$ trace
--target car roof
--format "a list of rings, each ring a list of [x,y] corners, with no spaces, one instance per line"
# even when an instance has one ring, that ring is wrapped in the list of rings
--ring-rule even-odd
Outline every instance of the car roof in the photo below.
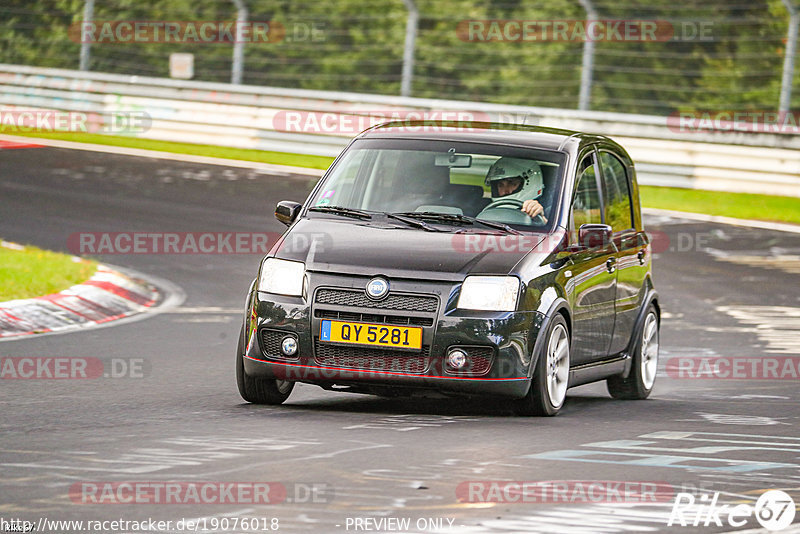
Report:
[[[401,138],[425,140],[444,140],[498,144],[512,144],[552,150],[562,150],[572,140],[576,146],[581,143],[603,140],[611,141],[603,136],[569,130],[518,124],[460,121],[421,120],[411,120],[407,121],[392,121],[376,125],[360,134],[357,138]]]

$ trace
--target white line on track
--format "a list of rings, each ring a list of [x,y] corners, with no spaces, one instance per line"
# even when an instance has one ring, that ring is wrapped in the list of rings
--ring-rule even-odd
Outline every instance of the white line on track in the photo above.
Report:
[[[787,232],[800,234],[800,225],[774,222],[751,220],[695,213],[651,208],[642,208],[642,212],[647,215],[664,216],[681,219],[686,219],[694,221],[707,222],[732,225],[752,228],[756,228]]]
[[[51,139],[22,137],[18,136],[0,135],[0,140],[22,142],[22,141],[50,147],[92,151],[112,154],[161,159],[211,165],[216,165],[232,167],[264,170],[271,174],[276,174],[284,176],[291,174],[320,177],[324,174],[325,170],[272,164],[242,160],[226,159],[213,157],[173,153],[160,151],[84,143]]]
[[[792,355],[800,354],[800,307],[772,306],[717,306],[717,311],[728,315],[740,322],[750,326],[750,332],[755,333],[760,340],[766,344],[765,352]]]

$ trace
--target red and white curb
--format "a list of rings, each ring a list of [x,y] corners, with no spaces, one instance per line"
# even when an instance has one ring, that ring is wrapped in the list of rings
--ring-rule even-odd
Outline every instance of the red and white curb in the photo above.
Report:
[[[0,139],[0,150],[5,149],[33,148],[39,148],[45,146],[40,144],[28,142],[12,141],[8,140]]]
[[[141,313],[156,305],[160,298],[160,293],[152,284],[127,275],[103,265],[99,265],[94,275],[84,283],[76,285],[58,293],[34,298],[16,300],[0,303],[0,338],[4,338],[41,333],[59,332],[94,326]]]

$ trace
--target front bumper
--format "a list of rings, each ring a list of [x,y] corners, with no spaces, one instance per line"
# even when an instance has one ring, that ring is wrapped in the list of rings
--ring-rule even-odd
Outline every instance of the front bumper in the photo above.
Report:
[[[384,307],[396,302],[404,309],[364,308],[373,305],[361,297],[369,278],[309,273],[309,298],[288,297],[252,291],[249,296],[245,333],[246,351],[243,366],[247,375],[311,383],[327,387],[340,386],[364,389],[391,389],[398,393],[408,390],[425,389],[447,393],[504,396],[517,398],[525,395],[529,387],[532,349],[544,317],[536,311],[492,313],[455,310],[460,285],[446,282],[392,281],[391,295],[406,299],[385,302]],[[345,345],[324,343],[319,340],[320,321],[332,317],[359,322],[384,322],[388,325],[414,324],[423,327],[423,351],[403,352],[380,348],[356,348]],[[466,368],[458,371],[449,369],[445,361],[448,350],[454,347],[462,348],[472,358]],[[285,335],[295,335],[299,349],[295,357],[285,358],[276,349]],[[349,298],[323,299],[320,290],[335,290]],[[434,296],[437,302],[429,306]]]

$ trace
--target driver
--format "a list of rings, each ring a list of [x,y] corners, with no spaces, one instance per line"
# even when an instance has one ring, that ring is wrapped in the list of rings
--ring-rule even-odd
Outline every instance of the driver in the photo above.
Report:
[[[501,157],[489,168],[485,183],[491,187],[492,201],[507,200],[517,200],[521,205],[521,210],[532,218],[540,215],[545,222],[548,222],[543,213],[544,209],[537,199],[541,196],[544,188],[542,173],[539,164],[534,161],[523,159],[507,157]]]

